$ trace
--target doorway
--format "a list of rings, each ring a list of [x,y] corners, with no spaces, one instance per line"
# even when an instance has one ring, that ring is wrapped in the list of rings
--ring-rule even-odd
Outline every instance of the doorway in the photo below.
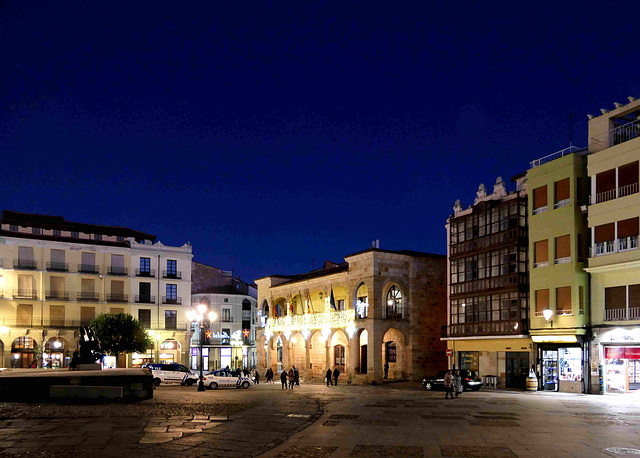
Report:
[[[367,345],[362,345],[360,348],[360,373],[363,374],[367,374]]]
[[[529,369],[529,352],[506,352],[506,374],[505,387],[510,388],[525,389],[526,381]]]

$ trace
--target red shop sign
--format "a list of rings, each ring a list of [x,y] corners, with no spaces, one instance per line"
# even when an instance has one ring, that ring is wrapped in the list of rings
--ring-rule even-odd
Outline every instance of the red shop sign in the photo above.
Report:
[[[605,347],[605,359],[627,359],[640,360],[640,347]]]

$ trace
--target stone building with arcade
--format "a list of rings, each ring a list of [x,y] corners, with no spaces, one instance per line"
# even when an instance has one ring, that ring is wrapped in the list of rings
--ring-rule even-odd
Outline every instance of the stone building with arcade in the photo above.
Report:
[[[296,366],[304,379],[323,379],[328,368],[341,370],[341,380],[359,384],[383,381],[385,362],[389,364],[388,379],[421,380],[424,375],[434,373],[446,367],[446,343],[440,340],[441,325],[446,322],[446,256],[406,250],[399,251],[371,248],[345,256],[343,263],[326,262],[322,268],[295,275],[272,275],[255,280],[258,286],[259,324],[256,341],[258,356],[258,370],[263,374],[268,366],[276,373]]]

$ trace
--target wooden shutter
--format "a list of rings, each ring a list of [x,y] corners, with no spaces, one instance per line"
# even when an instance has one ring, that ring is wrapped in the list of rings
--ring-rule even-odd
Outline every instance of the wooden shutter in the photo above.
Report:
[[[625,186],[633,184],[638,183],[639,179],[639,162],[635,160],[635,162],[618,167],[618,187],[621,188]]]
[[[556,237],[555,242],[555,259],[567,258],[571,256],[570,235],[564,235],[566,236]]]
[[[81,320],[83,323],[87,323],[94,319],[95,317],[95,307],[91,307],[83,306],[81,308]]]
[[[633,285],[629,285],[629,308],[640,308],[640,284],[635,284]]]
[[[615,237],[615,223],[610,223],[602,225],[595,227],[595,243],[601,243],[611,241],[613,241]]]
[[[19,246],[18,249],[18,259],[21,261],[34,261],[34,254],[33,247],[25,247]]]
[[[18,325],[26,325],[31,326],[32,324],[33,310],[33,306],[30,304],[17,304],[17,315]]]
[[[549,304],[549,292],[548,288],[543,290],[536,290],[535,294],[536,300],[536,312],[541,312],[548,308]]]
[[[18,275],[18,289],[21,290],[25,290],[30,291],[34,289],[34,280],[32,276],[30,275]]]
[[[556,288],[556,311],[571,311],[571,286],[563,287]]]
[[[120,308],[112,307],[110,309],[110,314],[115,314],[124,313],[124,308]]]
[[[120,268],[124,268],[124,256],[122,255],[118,255],[112,254],[111,257],[111,266],[113,267]]]
[[[91,266],[95,265],[95,253],[89,252],[82,252],[82,264],[85,265]]]
[[[64,250],[52,249],[50,255],[52,264],[53,263],[65,264],[65,252]]]
[[[605,288],[605,310],[616,309],[626,309],[626,286],[615,287]]]
[[[618,238],[624,238],[634,236],[639,236],[639,217],[629,219],[620,221],[617,222],[618,228],[618,235],[617,233]]]
[[[548,240],[543,240],[541,241],[535,242],[535,263],[548,262]]]
[[[616,172],[615,168],[607,171],[600,173],[596,175],[596,194],[600,194],[600,193],[615,189],[616,176]]]
[[[52,292],[59,293],[63,293],[65,290],[65,278],[63,277],[51,277],[50,280],[50,289]]]
[[[556,203],[570,198],[570,180],[571,179],[568,178],[555,182],[555,201]]]
[[[125,282],[121,281],[112,280],[111,283],[111,293],[114,294],[123,295],[124,293],[124,283]]]
[[[50,318],[52,326],[61,326],[64,324],[65,316],[65,306],[57,305],[50,305]]]
[[[534,209],[536,209],[547,206],[547,185],[534,189]]]
[[[94,293],[95,291],[95,280],[91,279],[81,279],[81,291],[84,293]]]

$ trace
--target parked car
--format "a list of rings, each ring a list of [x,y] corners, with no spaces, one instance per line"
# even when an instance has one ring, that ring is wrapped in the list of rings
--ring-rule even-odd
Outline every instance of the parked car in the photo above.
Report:
[[[482,387],[482,382],[476,371],[459,370],[462,380],[462,385],[463,391],[477,391]],[[424,388],[429,391],[434,390],[444,390],[444,377],[448,370],[443,370],[433,377],[425,377],[422,383]]]
[[[191,386],[198,381],[198,377],[189,370],[186,366],[175,363],[169,364],[148,364],[142,367],[149,368],[153,376],[153,382],[155,386],[159,386],[161,384],[178,384]]]
[[[234,375],[232,372],[224,370],[219,370],[206,373],[203,377],[203,384],[211,389],[216,389],[219,387],[223,387],[248,388],[253,385],[253,381],[248,377]]]

